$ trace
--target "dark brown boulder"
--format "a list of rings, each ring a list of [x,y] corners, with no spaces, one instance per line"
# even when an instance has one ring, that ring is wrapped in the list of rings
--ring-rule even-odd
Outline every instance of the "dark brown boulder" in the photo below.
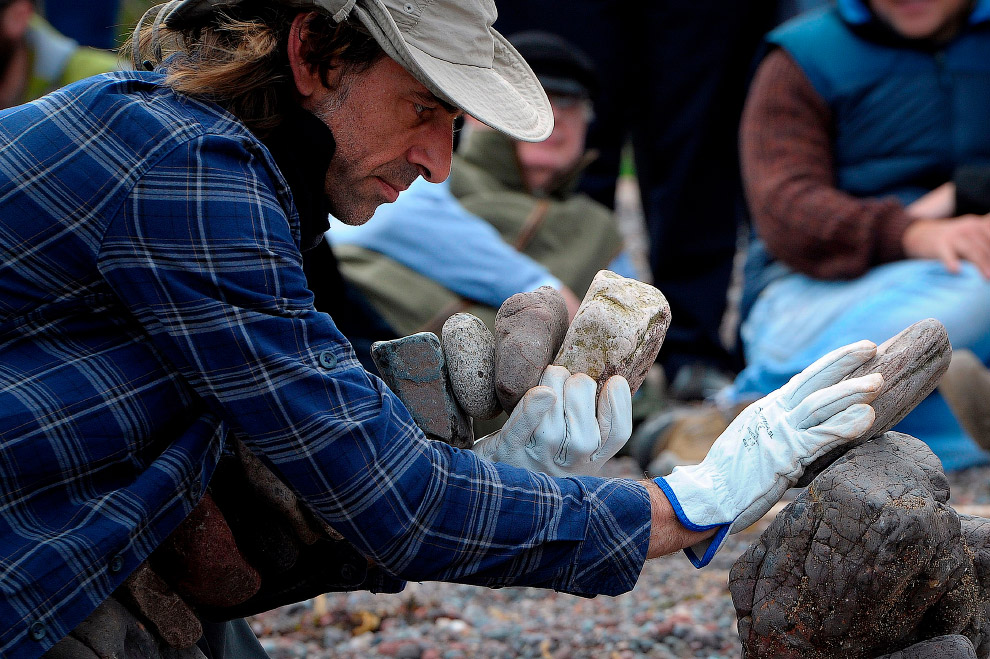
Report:
[[[869,658],[903,649],[919,641],[959,633],[978,643],[982,637],[981,594],[972,552],[966,546],[959,516],[947,505],[948,485],[938,460],[924,443],[906,435],[890,432],[852,449],[820,474],[798,498],[786,507],[734,566],[730,574],[730,589],[737,612],[745,657]]]

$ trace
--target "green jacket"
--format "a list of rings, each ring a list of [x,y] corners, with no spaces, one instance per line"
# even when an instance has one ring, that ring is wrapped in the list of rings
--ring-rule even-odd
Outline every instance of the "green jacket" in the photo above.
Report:
[[[119,69],[120,65],[117,56],[109,52],[82,46],[57,31],[41,17],[36,15],[32,18],[26,37],[29,49],[30,65],[30,73],[20,102],[25,103],[36,99],[63,86],[91,76]]]
[[[490,222],[507,242],[542,264],[580,298],[585,294],[595,274],[606,267],[622,250],[621,236],[611,211],[585,195],[575,192],[580,167],[559,182],[546,197],[536,197],[524,188],[512,140],[494,131],[472,131],[454,158],[450,182],[451,191],[466,209]],[[439,331],[447,317],[459,311],[466,311],[479,317],[493,328],[496,309],[463,299],[434,281],[377,252],[350,245],[341,245],[334,248],[343,274],[358,287],[397,333],[404,335],[420,331]]]

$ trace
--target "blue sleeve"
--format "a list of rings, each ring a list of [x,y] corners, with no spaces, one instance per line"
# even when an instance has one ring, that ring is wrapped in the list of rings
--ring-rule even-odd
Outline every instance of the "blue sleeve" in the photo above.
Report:
[[[580,594],[617,594],[633,587],[645,560],[651,520],[647,490],[636,482],[590,478],[559,479],[481,460],[471,451],[460,451],[425,438],[395,395],[362,368],[330,317],[315,311],[305,282],[297,240],[260,151],[236,139],[207,135],[180,146],[141,179],[102,239],[99,268],[117,296],[146,329],[149,339],[204,403],[212,409],[328,523],[388,573],[410,580],[445,580],[490,586],[534,585]]]
[[[497,308],[511,295],[547,285],[559,288],[561,284],[546,268],[505,242],[491,224],[465,210],[451,193],[446,183],[435,184],[419,179],[392,204],[382,206],[371,220],[360,226],[347,226],[335,221],[327,236],[332,244],[352,244],[381,253],[424,276],[431,278],[458,295]]]
[[[632,260],[628,252],[624,250],[612,260],[608,267],[608,269],[623,277],[634,279],[640,279]]]

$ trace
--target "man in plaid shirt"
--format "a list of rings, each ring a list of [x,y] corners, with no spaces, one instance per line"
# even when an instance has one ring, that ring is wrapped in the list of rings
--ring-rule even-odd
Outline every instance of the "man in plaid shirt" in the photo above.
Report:
[[[540,140],[550,133],[553,119],[543,91],[519,55],[491,27],[496,12],[490,1],[295,0],[291,2],[174,0],[134,34],[135,70],[96,76],[0,115],[0,657],[41,656],[96,609],[200,501],[227,439],[237,437],[285,481],[302,501],[375,565],[362,587],[383,591],[401,589],[401,580],[444,580],[493,586],[529,585],[586,595],[629,591],[647,559],[691,546],[709,561],[735,519],[762,515],[813,456],[869,427],[879,376],[838,382],[874,353],[872,344],[853,344],[814,365],[725,434],[721,461],[660,484],[585,477],[556,478],[493,462],[424,438],[394,394],[363,369],[331,318],[314,310],[300,251],[319,241],[328,214],[359,224],[418,177],[440,182],[449,174],[453,120],[463,111],[519,139]],[[561,403],[552,390],[537,386],[518,405],[508,441],[530,442],[548,409]],[[774,444],[736,454],[748,429],[750,447],[763,427]],[[562,415],[551,439],[561,445],[571,433]],[[628,425],[628,409],[618,405],[609,421]]]

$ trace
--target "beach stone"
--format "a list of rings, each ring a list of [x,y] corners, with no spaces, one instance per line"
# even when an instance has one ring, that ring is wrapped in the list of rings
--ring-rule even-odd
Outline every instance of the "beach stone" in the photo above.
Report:
[[[858,438],[826,453],[808,466],[795,486],[804,487],[819,473],[846,451],[889,430],[900,421],[936,388],[949,366],[952,356],[952,350],[945,327],[937,320],[930,318],[915,323],[878,346],[876,355],[847,377],[852,378],[878,372],[883,376],[884,383],[878,396],[871,404],[876,413],[876,420],[870,429]]]
[[[651,285],[604,270],[596,275],[569,328],[553,363],[566,368],[572,373],[586,373],[597,381],[599,389],[613,375],[622,375],[627,379],[632,393],[637,391],[655,360],[671,320],[669,304],[660,291]]]
[[[898,651],[880,656],[876,659],[977,659],[978,655],[969,639],[960,635],[948,635],[921,642]]]
[[[146,620],[152,629],[170,646],[176,648],[186,648],[196,643],[203,633],[201,624],[194,612],[188,606],[151,567],[147,562],[143,562],[128,578],[117,592],[121,601],[128,604]]]
[[[218,607],[231,606],[247,600],[259,590],[262,576],[246,560],[239,549],[229,525],[211,495],[207,492],[192,511],[154,552],[153,568],[183,599],[194,607],[200,605]]]
[[[43,659],[107,659],[111,657],[140,657],[144,659],[205,659],[205,655],[194,645],[179,649],[164,644],[125,607],[112,596],[103,602],[79,625],[43,655]]]
[[[441,342],[450,382],[455,398],[465,412],[472,417],[485,420],[493,418],[503,411],[495,392],[495,338],[482,320],[469,313],[457,313],[448,318],[442,327]]]
[[[979,588],[980,626],[978,634],[970,638],[978,656],[983,657],[990,657],[990,519],[968,515],[960,515],[962,535],[967,548],[972,552],[976,580]]]
[[[422,332],[394,340],[375,342],[372,346],[372,357],[384,381],[403,402],[417,424],[429,438],[443,442],[459,448],[468,448],[474,443],[474,439],[471,421],[457,403],[449,382],[440,340],[434,333]]]
[[[502,408],[509,414],[528,389],[538,385],[543,372],[553,359],[561,345],[567,330],[568,316],[565,301],[558,291],[550,287],[542,287],[534,291],[515,294],[503,303],[497,313],[495,323],[495,391]]]
[[[259,499],[272,509],[279,519],[290,527],[296,539],[308,545],[315,543],[326,531],[302,505],[291,489],[239,440],[234,437],[231,443],[234,453],[239,461],[248,485]]]
[[[899,433],[889,432],[846,452],[780,513],[760,537],[734,564],[728,580],[745,657],[865,659],[896,651],[928,639],[957,633],[979,641],[981,632],[981,594],[972,552],[965,544],[959,516],[947,505],[948,483],[937,458],[922,441]]]

